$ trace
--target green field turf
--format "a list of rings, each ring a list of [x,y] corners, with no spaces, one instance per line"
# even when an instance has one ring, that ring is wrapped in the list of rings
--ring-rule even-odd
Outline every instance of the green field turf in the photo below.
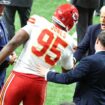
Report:
[[[52,83],[48,83],[47,93],[46,104],[44,105],[59,105],[59,103],[66,101],[70,102],[71,100],[72,102],[72,99],[75,87],[75,84],[68,85],[64,85]],[[52,16],[54,11],[57,6],[61,4],[66,3],[66,0],[34,0],[34,3],[33,3],[31,15],[36,14],[43,16],[49,20],[50,22],[51,20],[51,16]],[[16,15],[15,25],[16,27],[16,32],[20,27],[20,23],[19,25],[20,21],[18,15]],[[19,55],[22,48],[22,46],[20,47],[17,49],[16,48],[16,53]],[[8,70],[7,71],[7,78],[9,74],[13,66],[9,66]],[[94,17],[94,23],[98,23],[99,18],[98,17]],[[75,30],[75,26],[71,32],[71,35]],[[56,69],[61,68],[57,66]]]

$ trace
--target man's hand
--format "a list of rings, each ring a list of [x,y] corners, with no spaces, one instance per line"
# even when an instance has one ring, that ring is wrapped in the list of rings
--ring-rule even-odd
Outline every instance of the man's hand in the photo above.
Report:
[[[36,65],[36,69],[40,75],[40,76],[45,77],[49,71],[49,69],[44,66],[40,65],[42,64],[37,64],[39,65]]]
[[[73,70],[75,68],[76,64],[76,60],[73,56]]]
[[[73,48],[73,52],[75,52],[77,50],[77,46],[74,46]]]
[[[10,59],[9,64],[11,64],[11,65],[16,61],[17,57],[16,53],[14,51],[9,57]]]

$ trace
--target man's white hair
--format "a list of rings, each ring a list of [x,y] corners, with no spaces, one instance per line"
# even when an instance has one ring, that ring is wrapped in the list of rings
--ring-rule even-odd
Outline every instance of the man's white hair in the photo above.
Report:
[[[100,12],[101,12],[105,11],[105,6],[102,6],[100,10]]]

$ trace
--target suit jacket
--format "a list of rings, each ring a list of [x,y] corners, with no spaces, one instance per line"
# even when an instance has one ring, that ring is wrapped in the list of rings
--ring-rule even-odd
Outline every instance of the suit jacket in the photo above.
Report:
[[[98,25],[90,25],[88,28],[83,40],[81,42],[78,46],[78,47],[75,53],[74,52],[74,56],[76,60],[77,61],[79,61],[83,56],[84,58],[84,56],[88,50],[88,55],[94,54],[95,53],[95,49],[94,48],[96,39],[98,35],[101,31],[101,27],[100,24],[96,24]]]
[[[79,6],[83,8],[97,8],[99,6],[100,0],[71,0],[71,3],[75,5],[75,6]]]
[[[60,74],[55,72],[49,71],[51,72],[48,72],[47,76],[47,80],[52,82],[64,84],[70,84],[76,82],[77,82],[76,88],[75,90],[74,97],[73,99],[76,104],[77,105],[105,105],[105,51],[101,51],[93,55],[89,56],[86,57],[82,59],[78,65],[76,66],[74,70],[71,70],[66,73],[62,73]]]
[[[2,19],[0,19],[0,51],[8,42],[8,33],[5,27],[5,25]],[[4,62],[0,65],[0,69],[3,69],[8,67],[9,63],[8,63],[10,59],[8,58],[10,57],[7,57]]]
[[[2,19],[0,19],[0,51],[8,42],[8,34],[4,23]],[[6,69],[9,65],[9,59],[10,61],[9,57],[7,57],[4,62],[0,65],[0,89],[1,89],[4,83],[4,82],[6,75]]]
[[[26,7],[31,7],[33,2],[33,0],[7,0],[11,2],[9,5],[9,6],[13,6]]]

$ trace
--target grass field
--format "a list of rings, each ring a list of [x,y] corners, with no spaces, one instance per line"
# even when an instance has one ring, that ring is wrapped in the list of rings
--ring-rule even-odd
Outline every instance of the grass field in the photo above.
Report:
[[[75,87],[75,84],[68,85],[64,85],[52,83],[48,83],[47,93],[46,104],[44,105],[59,105],[59,103],[66,101],[70,102],[71,100],[72,102],[72,99]],[[43,16],[49,20],[50,22],[51,20],[51,16],[52,16],[54,11],[57,6],[61,4],[66,3],[66,0],[34,0],[34,3],[33,3],[31,15],[36,14]],[[20,21],[18,15],[16,15],[15,25],[16,27],[16,32],[20,27],[20,23],[19,25]],[[16,49],[16,53],[19,55],[22,48],[23,47],[18,47],[20,48]],[[7,78],[12,68],[12,66],[9,66],[7,73]],[[99,18],[98,17],[94,17],[94,23],[98,23]],[[75,26],[71,32],[72,33],[74,32]],[[61,67],[56,67],[57,69]]]

